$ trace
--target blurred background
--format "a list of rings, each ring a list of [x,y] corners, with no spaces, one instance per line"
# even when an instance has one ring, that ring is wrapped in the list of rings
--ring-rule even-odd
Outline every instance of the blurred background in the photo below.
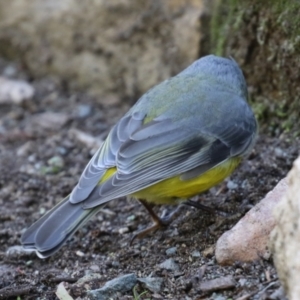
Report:
[[[15,62],[14,68],[26,71],[29,81],[46,76],[52,76],[66,89],[83,91],[96,97],[97,101],[104,104],[124,101],[135,102],[140,95],[157,83],[177,73],[199,57],[211,53],[219,55],[231,56],[238,61],[245,73],[249,86],[251,100],[258,116],[264,120],[268,120],[271,130],[290,130],[297,118],[293,116],[299,108],[299,49],[300,45],[299,20],[299,2],[295,0],[287,1],[251,1],[185,0],[147,1],[132,0],[90,1],[66,0],[38,0],[32,1],[20,0],[2,1],[0,3],[0,58]],[[14,71],[10,68],[2,71],[3,76],[14,76]]]

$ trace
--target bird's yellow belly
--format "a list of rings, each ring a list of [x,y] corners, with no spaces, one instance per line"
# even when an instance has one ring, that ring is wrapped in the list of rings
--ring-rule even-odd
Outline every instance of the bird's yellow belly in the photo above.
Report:
[[[149,202],[157,204],[178,204],[178,200],[182,199],[186,199],[192,197],[209,189],[222,181],[233,172],[240,162],[241,158],[236,157],[226,161],[222,164],[217,166],[203,174],[199,176],[189,180],[181,180],[179,176],[164,180],[154,185],[137,192],[132,195],[135,198],[147,200]]]

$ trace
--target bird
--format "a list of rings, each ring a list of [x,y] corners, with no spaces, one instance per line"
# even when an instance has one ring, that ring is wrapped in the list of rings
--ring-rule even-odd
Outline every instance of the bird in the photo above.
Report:
[[[152,205],[177,204],[186,203],[193,206],[202,206],[191,202],[190,198],[207,190],[221,182],[233,172],[244,157],[250,153],[255,143],[258,125],[253,112],[248,103],[247,85],[241,69],[234,59],[211,55],[207,55],[197,60],[178,74],[153,87],[143,95],[139,99],[131,108],[112,128],[103,144],[96,152],[88,163],[71,193],[27,229],[20,238],[24,250],[33,251],[42,259],[55,254],[73,234],[103,207],[108,201],[126,196],[139,200],[149,212],[154,222],[152,226],[136,235],[142,237],[152,231],[168,223],[168,219],[156,215],[152,209]]]

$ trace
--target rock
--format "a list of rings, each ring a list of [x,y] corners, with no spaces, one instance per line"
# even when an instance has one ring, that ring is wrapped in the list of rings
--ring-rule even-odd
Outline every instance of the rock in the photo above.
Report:
[[[38,126],[45,130],[52,130],[56,131],[60,129],[66,124],[69,119],[68,115],[64,114],[65,113],[51,112],[45,112],[33,115],[31,122],[32,122],[31,126],[36,127],[34,126]]]
[[[278,274],[280,280],[287,294],[287,298],[290,300],[298,300],[300,293],[300,250],[299,252],[300,246],[300,156],[294,163],[294,164],[292,169],[288,175],[287,179],[288,185],[287,192],[282,201],[274,210],[274,212],[277,224],[271,235],[272,252],[274,253],[274,261]]]
[[[171,256],[175,254],[176,254],[177,250],[177,247],[172,247],[170,248],[169,248],[165,251],[167,256]]]
[[[153,1],[128,0],[94,1],[90,2],[71,0],[66,1],[56,0],[47,1],[41,0],[32,1],[22,0],[0,0],[0,55],[8,56],[12,59],[16,58],[24,63],[29,72],[36,76],[51,74],[68,81],[72,88],[87,89],[91,94],[101,96],[113,93],[117,94],[108,100],[99,96],[99,101],[107,101],[114,102],[126,97],[133,97],[144,92],[157,83],[177,73],[198,57],[200,41],[202,37],[200,31],[200,18],[205,8],[202,1],[189,0]]]
[[[124,293],[131,290],[136,284],[137,283],[137,279],[135,275],[133,274],[128,274],[121,276],[112,280],[108,281],[102,288],[94,290],[87,291],[87,295],[89,299],[98,300],[105,300],[111,298],[113,298],[114,294],[119,293]]]
[[[203,256],[208,258],[213,256],[214,254],[215,248],[214,244],[213,246],[210,246],[206,248],[202,251],[202,254]]]
[[[85,104],[81,104],[77,106],[75,112],[75,116],[78,118],[85,118],[91,115],[92,111],[92,106],[90,105]]]
[[[16,154],[18,155],[16,156],[23,157],[28,156],[28,155],[34,148],[34,143],[31,141],[29,141],[25,143],[18,148]]]
[[[205,293],[212,292],[219,290],[229,289],[230,288],[234,288],[236,284],[235,280],[234,280],[233,276],[229,275],[230,276],[226,276],[210,280],[201,282],[198,287],[195,287]]]
[[[160,264],[159,265],[160,268],[173,271],[179,271],[179,267],[177,263],[171,258],[166,260]]]
[[[75,139],[89,148],[94,149],[99,149],[103,142],[104,141],[92,136],[82,131],[72,128],[69,132],[71,137],[75,138]]]
[[[191,254],[191,256],[195,258],[199,258],[201,255],[199,251],[198,250],[194,250]]]
[[[69,294],[66,289],[64,285],[64,282],[61,282],[57,287],[57,289],[55,293],[58,298],[58,299],[63,300],[73,300],[73,299]]]
[[[82,287],[87,283],[91,281],[94,281],[98,279],[100,280],[102,277],[102,275],[97,273],[90,273],[92,274],[88,274],[79,279],[74,285],[79,286],[77,287]]]
[[[282,286],[281,286],[273,292],[269,297],[270,300],[287,300],[287,298],[285,296],[284,290]]]
[[[234,181],[230,180],[227,182],[227,187],[229,190],[233,190],[238,188],[238,183],[237,185]]]
[[[159,293],[161,291],[163,283],[163,278],[157,277],[147,277],[145,278],[139,278],[138,281],[144,284],[146,288],[150,290],[151,292],[155,293]]]
[[[287,188],[287,183],[286,179],[282,179],[271,192],[245,215],[233,228],[222,235],[217,242],[215,253],[216,258],[219,264],[225,265],[232,264],[237,261],[249,262],[263,257],[267,258],[270,254],[269,249],[269,236],[276,223],[276,221],[273,215],[273,209],[281,200]]]
[[[23,102],[24,100],[31,99],[33,96],[35,91],[33,87],[28,83],[24,81],[18,80],[8,79],[4,77],[0,77],[0,104],[3,103],[8,103],[13,102],[11,103],[19,104]]]

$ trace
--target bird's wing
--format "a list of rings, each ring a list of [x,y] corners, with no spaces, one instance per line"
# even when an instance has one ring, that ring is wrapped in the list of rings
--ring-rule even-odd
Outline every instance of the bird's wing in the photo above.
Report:
[[[126,115],[113,127],[104,143],[98,150],[87,165],[82,174],[80,178],[78,183],[73,190],[70,196],[70,203],[78,203],[86,199],[91,193],[105,174],[108,169],[111,168],[116,167],[116,157],[120,147],[125,141],[129,139],[131,134],[141,127],[144,119],[146,115],[143,113],[135,113]]]
[[[181,175],[183,180],[192,178],[201,174],[224,161],[230,157],[240,153],[242,151],[233,151],[237,143],[231,143],[236,140],[237,134],[245,137],[243,142],[238,138],[238,147],[243,150],[251,142],[251,129],[245,129],[243,124],[231,127],[226,131],[223,127],[219,136],[210,134],[207,127],[204,133],[200,129],[189,128],[161,116],[146,124],[142,124],[145,116],[140,112],[126,116],[113,128],[101,150],[95,154],[83,173],[77,186],[72,193],[71,203],[77,203],[83,201],[83,208],[91,208],[113,199],[131,194],[171,177]],[[105,181],[98,184],[106,170],[112,167],[116,167],[117,171]]]

